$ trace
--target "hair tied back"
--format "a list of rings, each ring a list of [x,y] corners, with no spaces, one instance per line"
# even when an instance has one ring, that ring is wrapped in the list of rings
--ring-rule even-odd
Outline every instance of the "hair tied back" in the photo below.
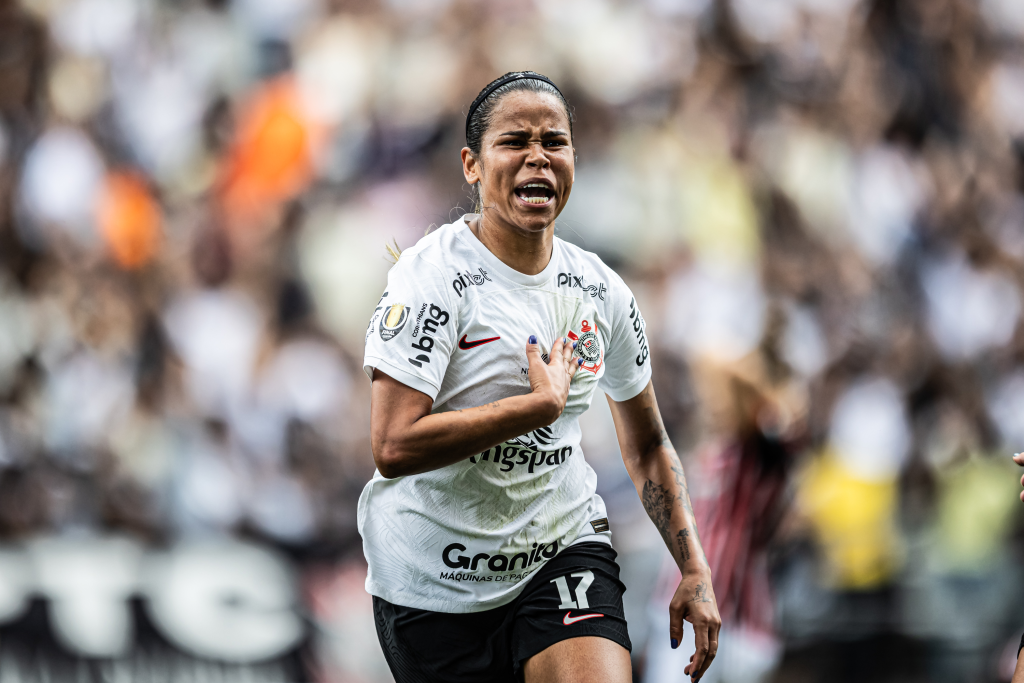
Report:
[[[466,136],[468,141],[470,134],[470,124],[476,110],[490,95],[503,86],[515,81],[526,80],[526,79],[542,81],[548,84],[555,89],[564,101],[564,97],[555,83],[545,76],[531,71],[526,71],[522,72],[512,72],[508,73],[494,81],[481,92],[472,103],[469,108],[466,119]]]

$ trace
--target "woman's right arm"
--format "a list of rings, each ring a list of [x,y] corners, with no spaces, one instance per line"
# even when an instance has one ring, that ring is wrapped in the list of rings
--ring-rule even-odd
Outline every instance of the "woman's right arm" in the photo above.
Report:
[[[573,344],[563,337],[556,341],[550,352],[551,363],[545,363],[537,342],[526,345],[531,393],[502,399],[477,408],[430,414],[433,402],[430,396],[406,385],[377,369],[373,371],[371,402],[371,446],[376,466],[384,478],[392,478],[435,470],[459,461],[508,440],[553,423],[564,410],[571,380],[577,371],[580,360],[573,358]]]

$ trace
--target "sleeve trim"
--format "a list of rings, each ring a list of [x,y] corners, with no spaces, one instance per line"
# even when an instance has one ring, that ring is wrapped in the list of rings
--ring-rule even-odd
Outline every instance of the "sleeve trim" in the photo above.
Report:
[[[427,395],[434,400],[439,392],[439,388],[422,378],[406,370],[400,369],[385,359],[374,356],[367,356],[364,360],[364,372],[372,379],[372,371],[375,367],[402,383]]]
[[[612,400],[618,402],[623,402],[633,398],[640,394],[646,387],[652,376],[651,368],[649,364],[642,376],[633,382],[621,388],[616,389],[612,389],[608,387],[601,387]]]

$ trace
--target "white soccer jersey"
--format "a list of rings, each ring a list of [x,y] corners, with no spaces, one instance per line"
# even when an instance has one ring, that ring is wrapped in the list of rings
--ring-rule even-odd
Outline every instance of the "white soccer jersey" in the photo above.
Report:
[[[534,572],[566,546],[582,540],[611,542],[604,502],[596,493],[596,476],[581,452],[578,416],[587,409],[598,386],[618,402],[641,393],[652,376],[644,322],[626,284],[596,256],[555,237],[550,264],[538,275],[524,275],[501,262],[473,235],[464,218],[436,230],[405,251],[389,273],[388,285],[367,328],[364,369],[371,378],[374,368],[433,398],[433,413],[469,408],[530,391],[525,348],[530,335],[536,335],[544,353],[563,334],[578,342],[575,353],[585,361],[573,379],[564,413],[550,425],[438,470],[389,480],[377,473],[363,490],[358,507],[358,523],[369,568],[366,589],[372,594],[399,605],[449,613],[475,612],[493,608],[514,600]]]

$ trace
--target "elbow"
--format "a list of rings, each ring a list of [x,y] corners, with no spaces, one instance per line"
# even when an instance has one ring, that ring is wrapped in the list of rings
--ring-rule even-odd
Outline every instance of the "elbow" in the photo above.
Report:
[[[400,449],[389,443],[383,444],[374,444],[373,453],[375,464],[382,477],[386,479],[394,479],[409,474],[408,460],[401,451]]]

